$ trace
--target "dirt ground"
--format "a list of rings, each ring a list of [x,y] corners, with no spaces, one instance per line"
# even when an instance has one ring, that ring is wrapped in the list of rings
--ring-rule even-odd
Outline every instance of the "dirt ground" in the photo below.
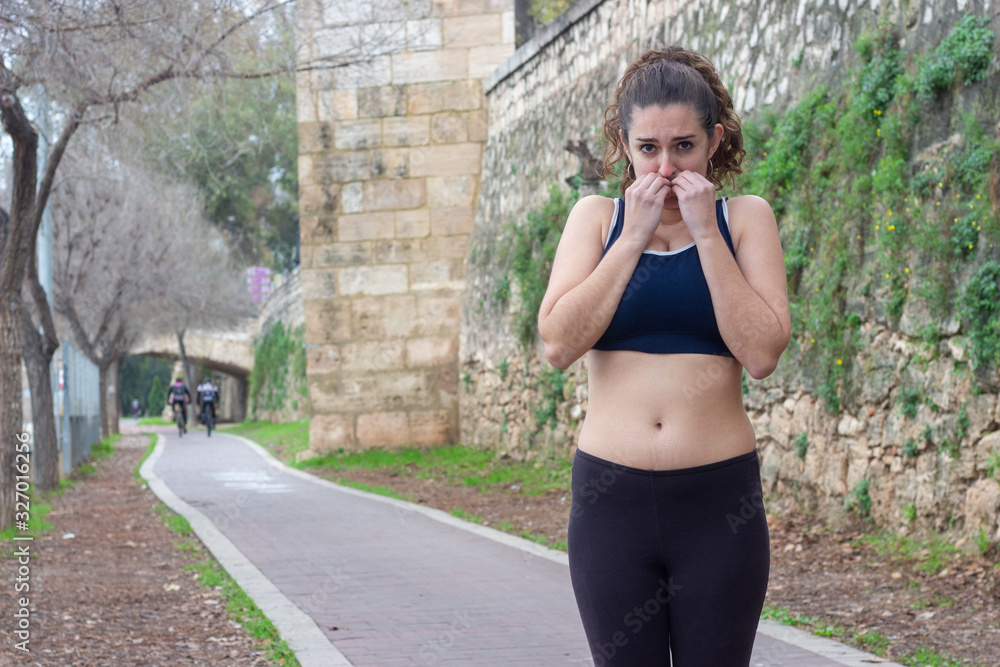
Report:
[[[0,665],[80,666],[265,665],[264,653],[240,626],[228,620],[217,591],[200,586],[193,572],[184,569],[206,556],[202,549],[178,548],[197,539],[182,537],[168,529],[154,508],[159,500],[131,475],[148,447],[148,436],[126,435],[117,443],[115,455],[97,464],[96,475],[84,478],[51,500],[52,510],[46,518],[53,529],[32,541],[27,593],[15,590],[20,565],[11,542],[0,544],[3,612],[0,616]],[[29,654],[14,648],[14,614],[21,596],[30,598]]]
[[[8,630],[16,604],[14,586],[18,565],[10,544],[2,545],[3,602],[0,665],[267,665],[263,652],[241,628],[227,619],[215,591],[202,588],[186,568],[204,553],[193,555],[179,545],[193,540],[169,531],[153,508],[159,502],[131,476],[149,441],[144,436],[126,435],[114,456],[98,465],[98,472],[53,499],[48,520],[54,528],[34,542],[30,568],[31,622],[30,656],[15,650]],[[923,646],[973,665],[994,666],[1000,653],[1000,572],[995,571],[996,557],[964,556],[950,560],[934,577],[915,570],[916,562],[895,561],[856,543],[864,525],[831,528],[811,517],[770,515],[772,562],[767,604],[828,624],[888,637],[888,658],[906,655]],[[508,487],[483,491],[383,472],[355,471],[328,475],[394,489],[414,501],[447,511],[461,509],[494,527],[505,523],[556,542],[564,542],[570,502],[568,491],[530,497]]]

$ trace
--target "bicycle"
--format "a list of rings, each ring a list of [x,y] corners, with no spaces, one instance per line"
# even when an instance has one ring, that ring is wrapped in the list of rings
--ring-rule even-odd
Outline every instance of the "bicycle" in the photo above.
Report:
[[[203,416],[202,420],[206,427],[207,435],[209,438],[215,425],[214,405],[210,409],[208,405],[203,404],[202,410]]]
[[[172,403],[175,415],[175,420],[177,424],[180,438],[182,438],[186,428],[184,422],[184,405],[177,403]]]

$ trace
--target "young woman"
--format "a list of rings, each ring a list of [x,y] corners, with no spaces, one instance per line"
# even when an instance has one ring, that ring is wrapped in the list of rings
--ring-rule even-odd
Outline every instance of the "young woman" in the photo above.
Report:
[[[589,196],[577,202],[566,223],[538,320],[549,363],[563,370],[586,353],[590,399],[573,468],[573,503],[569,525],[569,555],[574,591],[596,665],[661,665],[719,667],[748,666],[769,573],[769,546],[754,433],[741,398],[742,371],[759,380],[772,373],[791,336],[783,254],[770,204],[755,196],[716,199],[716,190],[740,174],[744,153],[739,119],[713,65],[703,55],[677,47],[646,52],[627,69],[606,112],[605,171],[624,159],[623,199]]]

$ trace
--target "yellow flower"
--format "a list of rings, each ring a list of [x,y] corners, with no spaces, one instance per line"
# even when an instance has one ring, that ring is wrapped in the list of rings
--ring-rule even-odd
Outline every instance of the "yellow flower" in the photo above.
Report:
[[[838,359],[836,363],[838,364],[836,365],[842,365],[843,362],[842,359]]]
[[[976,195],[976,199],[980,199],[982,195],[978,194]]]
[[[813,246],[812,248],[811,246],[809,249],[810,252],[813,252],[814,250]]]
[[[906,198],[904,198],[904,202],[908,202],[908,197]]]
[[[885,277],[887,280],[890,276],[890,274],[886,273],[885,276]]]
[[[973,244],[970,243],[968,246],[969,249],[972,249],[973,248]]]
[[[896,228],[895,227],[894,225],[890,225],[886,228],[890,231],[892,231]]]
[[[938,185],[938,187],[943,187],[943,183],[941,182],[939,182]]]
[[[905,273],[908,274],[910,273],[910,269],[909,268],[905,268]]]
[[[815,339],[813,338],[811,338],[810,341],[811,343],[815,343]]]
[[[861,238],[861,236],[860,235],[856,235],[856,239],[860,240]]]
[[[974,204],[970,203],[969,206],[970,210],[972,208],[974,208]]]
[[[957,217],[953,219],[953,222],[958,222],[958,218]]]
[[[880,132],[880,128],[877,128],[877,136],[881,136]]]
[[[979,226],[977,226],[977,231],[981,231],[981,227]]]
[[[879,228],[879,225],[876,225],[875,228],[877,230],[879,230],[880,226]]]
[[[766,151],[763,154],[765,158],[768,154]]]
[[[904,210],[908,213],[911,211],[909,210],[911,209],[907,208]]]
[[[935,203],[937,204],[935,205],[940,206],[940,201],[939,201]]]
[[[891,209],[888,209],[888,215],[891,216],[893,214]]]

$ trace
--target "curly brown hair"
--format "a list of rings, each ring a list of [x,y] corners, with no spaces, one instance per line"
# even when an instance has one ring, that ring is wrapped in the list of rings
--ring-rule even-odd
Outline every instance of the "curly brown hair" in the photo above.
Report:
[[[712,132],[716,124],[721,124],[724,129],[722,140],[711,162],[712,168],[707,177],[719,190],[726,181],[735,186],[735,179],[743,172],[742,161],[745,155],[739,115],[735,111],[730,93],[722,83],[714,66],[706,57],[697,52],[675,45],[656,50],[649,50],[629,65],[618,84],[612,100],[606,110],[604,128],[605,145],[601,171],[604,178],[614,176],[614,166],[627,157],[622,136],[628,141],[629,127],[635,110],[657,106],[661,107],[677,103],[688,104],[694,109],[707,132]],[[634,173],[626,168],[622,171],[621,194],[634,182]]]

